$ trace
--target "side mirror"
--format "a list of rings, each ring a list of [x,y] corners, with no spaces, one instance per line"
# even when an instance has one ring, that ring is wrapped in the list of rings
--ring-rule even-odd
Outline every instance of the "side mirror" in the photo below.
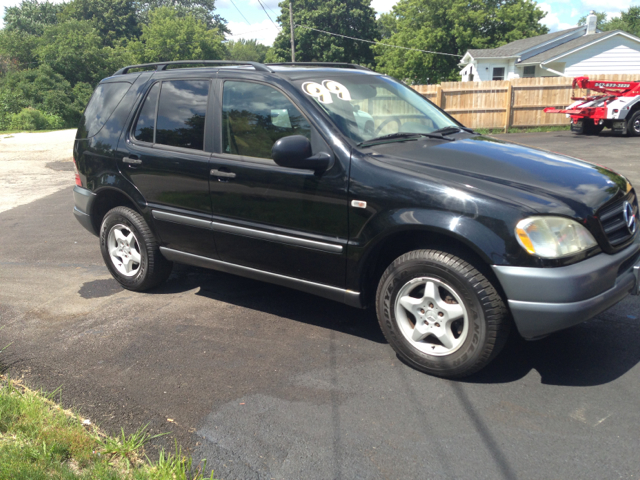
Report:
[[[317,173],[328,169],[331,163],[331,155],[327,153],[320,153],[316,155],[312,155],[312,151],[311,144],[308,138],[300,135],[294,135],[281,138],[275,142],[272,148],[272,158],[278,165],[291,168],[313,170]]]

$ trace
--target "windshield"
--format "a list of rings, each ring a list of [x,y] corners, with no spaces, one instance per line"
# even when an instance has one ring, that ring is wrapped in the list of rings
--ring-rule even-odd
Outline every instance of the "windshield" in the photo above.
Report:
[[[294,83],[303,93],[312,97],[331,118],[341,131],[356,142],[361,142],[386,135],[401,133],[430,133],[449,126],[459,126],[455,121],[439,110],[415,91],[388,77],[369,75],[351,75],[324,73],[322,77],[295,81]]]

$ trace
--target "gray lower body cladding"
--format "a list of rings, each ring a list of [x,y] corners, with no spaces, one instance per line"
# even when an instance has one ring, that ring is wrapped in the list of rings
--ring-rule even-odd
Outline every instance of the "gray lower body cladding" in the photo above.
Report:
[[[90,214],[92,210],[93,202],[95,201],[96,195],[91,191],[81,187],[75,186],[73,192],[75,206],[74,206],[73,212],[76,218],[82,226],[94,235],[99,235],[94,226]]]
[[[570,266],[554,268],[537,268],[502,266],[493,265],[493,269],[507,296],[510,309],[519,332],[524,338],[533,339],[586,321],[617,303],[629,294],[638,292],[638,273],[640,269],[640,235],[637,235],[635,242],[624,250],[614,255],[609,255],[604,253]]]

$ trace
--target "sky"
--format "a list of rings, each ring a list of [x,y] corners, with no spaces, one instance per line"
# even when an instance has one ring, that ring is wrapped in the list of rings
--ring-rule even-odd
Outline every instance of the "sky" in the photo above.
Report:
[[[217,8],[216,12],[228,21],[228,26],[232,33],[231,39],[256,39],[267,46],[272,44],[278,32],[276,19],[279,14],[278,0],[260,0],[267,13],[263,9],[258,0],[217,0],[216,4]],[[579,18],[592,10],[608,12],[609,17],[619,16],[621,11],[626,10],[631,6],[640,6],[640,0],[546,0],[537,2],[540,8],[548,14],[541,22],[549,27],[550,31],[562,30],[575,26]],[[397,0],[372,0],[372,6],[378,14],[390,11]],[[21,0],[0,0],[0,16],[4,16],[4,8],[19,5]],[[61,3],[62,0],[53,0],[54,3]],[[0,18],[0,28],[3,22]]]

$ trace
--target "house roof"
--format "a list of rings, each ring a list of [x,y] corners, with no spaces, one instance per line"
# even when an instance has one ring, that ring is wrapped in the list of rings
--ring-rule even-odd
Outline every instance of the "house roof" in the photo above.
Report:
[[[518,40],[494,49],[470,49],[467,51],[474,59],[483,58],[512,57],[539,45],[547,43],[564,36],[584,27],[577,27],[560,31],[534,37]]]
[[[588,45],[609,36],[612,36],[621,33],[626,33],[619,30],[614,30],[582,36],[562,44],[524,60],[520,64],[522,65],[544,63],[548,61],[564,55],[574,50]],[[628,34],[626,35],[640,41],[637,37]]]

